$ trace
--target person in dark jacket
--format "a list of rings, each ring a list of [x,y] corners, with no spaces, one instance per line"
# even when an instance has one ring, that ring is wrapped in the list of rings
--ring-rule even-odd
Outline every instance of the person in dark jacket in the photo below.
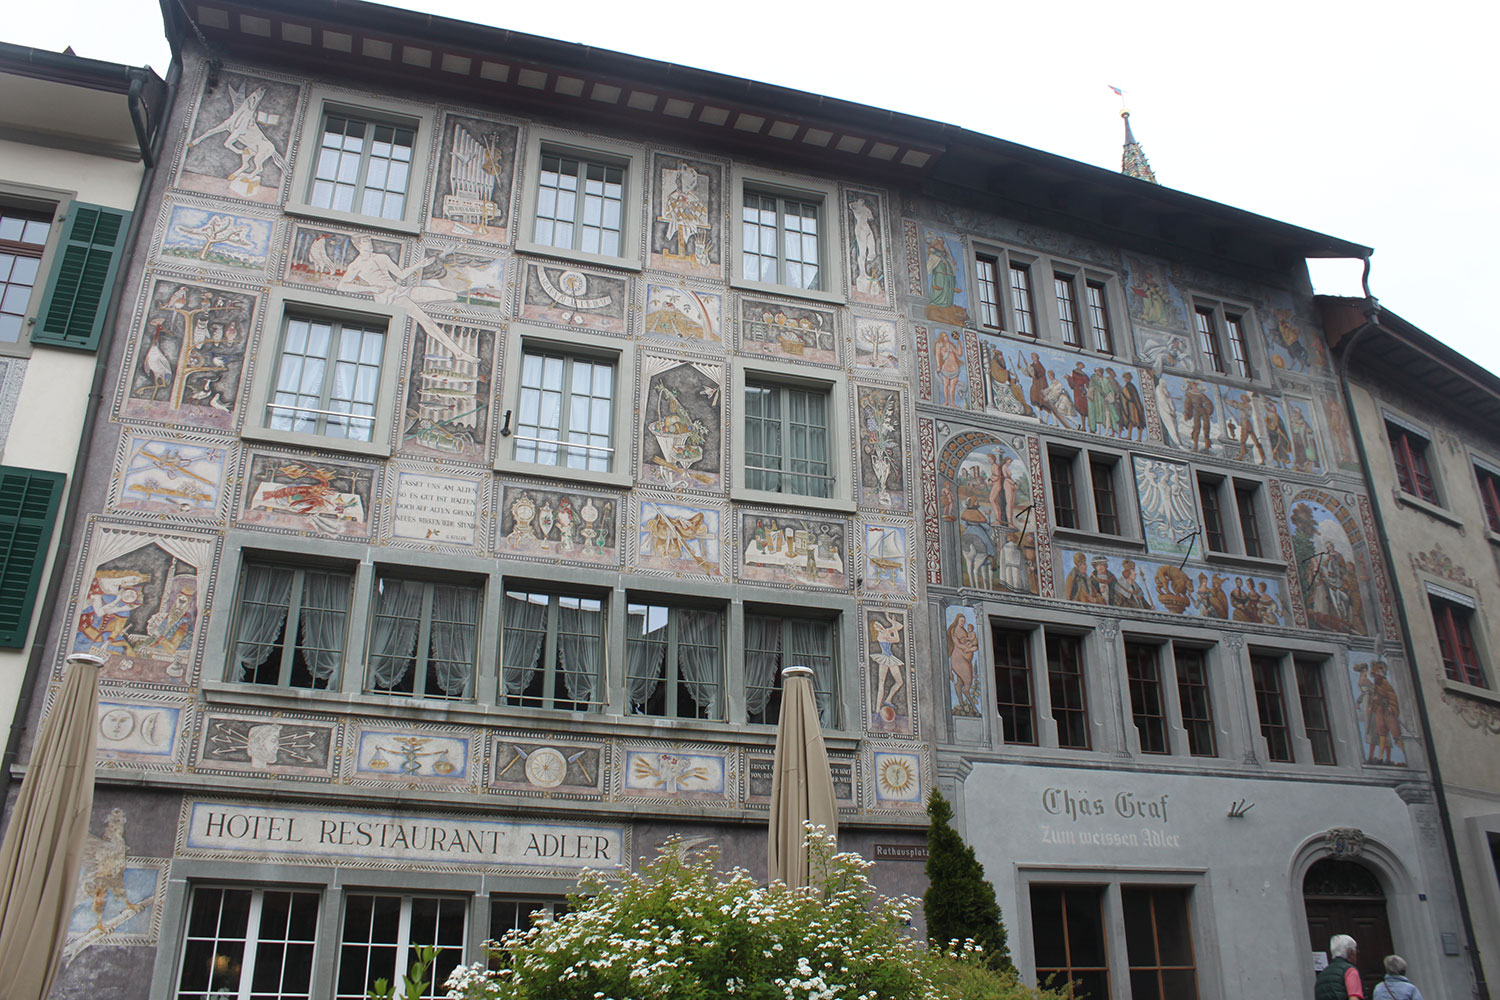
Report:
[[[1393,954],[1386,957],[1383,963],[1386,974],[1383,980],[1374,987],[1371,994],[1371,1000],[1423,1000],[1421,993],[1413,983],[1406,977],[1407,963],[1402,957]]]
[[[1328,966],[1316,975],[1314,987],[1314,1000],[1365,1000],[1366,995],[1355,963],[1357,959],[1357,942],[1348,935],[1338,934],[1330,939],[1328,948],[1330,959]]]

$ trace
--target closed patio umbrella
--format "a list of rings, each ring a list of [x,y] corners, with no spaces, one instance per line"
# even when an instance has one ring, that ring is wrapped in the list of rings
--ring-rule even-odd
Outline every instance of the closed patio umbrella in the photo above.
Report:
[[[837,833],[837,811],[833,786],[813,686],[813,670],[804,666],[791,666],[782,671],[783,688],[775,752],[768,843],[769,880],[781,880],[794,887],[806,885],[811,881],[810,863],[805,844],[804,821],[824,826],[829,834]]]
[[[83,844],[87,835],[93,800],[98,698],[97,681],[103,658],[82,652],[68,657],[68,671],[56,703],[41,725],[31,753],[30,765],[0,846],[0,993],[9,1000],[45,1000],[57,971],[75,895]]]

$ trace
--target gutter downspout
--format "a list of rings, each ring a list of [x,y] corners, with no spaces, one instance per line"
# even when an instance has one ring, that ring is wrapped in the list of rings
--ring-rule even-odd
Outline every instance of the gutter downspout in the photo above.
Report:
[[[145,182],[152,177],[156,163],[155,155],[150,138],[150,125],[151,109],[143,104],[142,97],[146,82],[146,77],[143,71],[132,68],[130,86],[127,96],[128,110],[146,173],[143,177],[143,189],[146,185]],[[168,108],[174,95],[169,84],[167,99]]]
[[[127,267],[123,267],[108,303],[76,456],[61,517],[54,561],[47,581],[13,719],[0,761],[0,810],[4,805],[13,778],[12,771],[43,666],[44,653],[48,644],[45,630],[51,629],[58,607],[58,598],[69,573],[75,529],[85,473],[88,465],[99,411],[103,399],[120,306],[125,294]],[[145,210],[155,176],[157,156],[169,130],[159,127],[175,101],[181,75],[181,57],[175,50],[168,74],[165,100],[154,139],[148,144],[137,109],[146,80],[144,74],[133,73],[129,94],[130,117],[141,145],[144,170],[123,246],[133,253],[145,219]]]
[[[1458,899],[1461,919],[1466,938],[1477,1000],[1491,1000],[1475,940],[1467,893],[1462,880],[1449,811],[1423,690],[1417,675],[1418,663],[1404,601],[1399,599],[1396,603],[1402,634],[1402,645],[1409,667],[1409,678],[1423,724],[1423,741],[1441,821],[1449,864]],[[1367,494],[1373,499],[1377,494],[1358,414],[1349,389],[1348,368],[1358,341],[1367,333],[1379,327],[1379,306],[1369,287],[1370,259],[1366,257],[1362,285],[1366,300],[1366,322],[1344,338],[1337,351],[1336,372],[1344,404],[1349,416]],[[1399,579],[1389,544],[1380,546],[1385,570],[1394,587],[1400,595]],[[1382,539],[1389,539],[1380,503],[1371,502],[1377,535]]]

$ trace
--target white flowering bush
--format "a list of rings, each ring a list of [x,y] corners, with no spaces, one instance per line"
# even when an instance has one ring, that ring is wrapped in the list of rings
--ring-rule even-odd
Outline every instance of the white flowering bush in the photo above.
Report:
[[[458,968],[446,982],[449,1000],[897,1000],[1038,1000],[1056,995],[1036,992],[983,967],[982,956],[964,950],[931,952],[906,932],[912,901],[880,898],[864,874],[871,864],[853,853],[834,853],[833,840],[816,829],[808,838],[817,877],[813,886],[794,890],[779,882],[763,888],[741,869],[718,873],[713,854],[690,860],[674,842],[646,870],[609,881],[586,875],[570,901],[572,910],[558,919],[542,918],[532,927],[486,944],[501,967],[491,971],[482,964]]]

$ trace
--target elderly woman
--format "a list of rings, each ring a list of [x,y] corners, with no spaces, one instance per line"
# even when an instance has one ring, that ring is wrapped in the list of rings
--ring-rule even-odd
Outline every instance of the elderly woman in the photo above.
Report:
[[[1339,934],[1331,937],[1328,948],[1330,959],[1328,966],[1316,975],[1314,990],[1314,1000],[1367,1000],[1356,964],[1357,960],[1357,943],[1351,936]]]
[[[1407,962],[1399,956],[1394,954],[1386,957],[1383,963],[1386,974],[1382,982],[1376,984],[1372,992],[1371,1000],[1422,1000],[1422,994],[1406,976]]]

